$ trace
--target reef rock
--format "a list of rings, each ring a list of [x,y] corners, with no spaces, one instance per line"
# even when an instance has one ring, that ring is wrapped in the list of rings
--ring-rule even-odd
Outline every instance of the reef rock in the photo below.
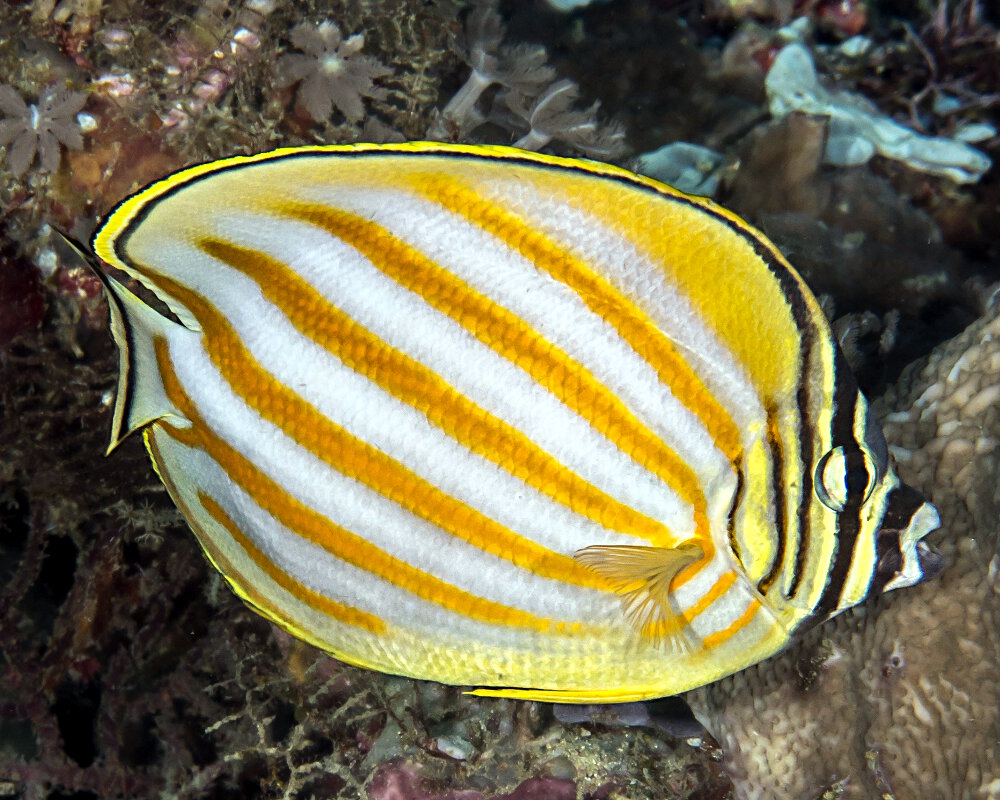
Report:
[[[987,316],[907,370],[880,405],[902,480],[925,490],[941,512],[942,528],[928,538],[950,561],[943,574],[913,589],[891,593],[814,630],[782,655],[689,695],[696,715],[721,743],[738,799],[805,800],[818,797],[983,800],[1000,798],[1000,590],[998,586],[1000,514],[1000,304],[995,297]]]

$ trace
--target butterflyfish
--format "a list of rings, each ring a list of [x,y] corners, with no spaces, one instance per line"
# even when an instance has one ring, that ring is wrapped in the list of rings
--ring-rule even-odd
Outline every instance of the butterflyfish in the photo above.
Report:
[[[112,329],[121,355],[110,447],[140,428],[155,469],[210,560],[242,600],[282,628],[354,666],[476,688],[479,694],[569,702],[616,702],[670,695],[714,681],[775,654],[799,631],[859,603],[870,594],[916,584],[940,562],[922,538],[940,524],[936,509],[898,479],[878,422],[850,372],[818,304],[798,274],[762,234],[720,206],[614,166],[489,146],[414,143],[290,148],[192,166],[151,185],[118,205],[92,239],[96,255],[149,290],[132,292],[107,270]]]

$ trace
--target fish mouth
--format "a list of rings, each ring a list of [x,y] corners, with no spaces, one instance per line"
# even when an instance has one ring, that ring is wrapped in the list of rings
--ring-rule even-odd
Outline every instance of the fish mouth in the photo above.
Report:
[[[886,536],[887,557],[894,555],[892,551],[896,549],[895,560],[890,558],[887,562],[883,592],[917,584],[935,576],[947,566],[946,559],[922,539],[940,527],[940,517],[937,509],[914,490],[904,485],[901,498],[909,507],[909,512],[904,516],[902,507],[891,508],[887,516],[892,524],[882,529]]]
[[[926,580],[934,577],[944,570],[947,565],[947,559],[939,552],[927,544],[923,540],[916,543],[916,553],[922,575],[922,580]]]

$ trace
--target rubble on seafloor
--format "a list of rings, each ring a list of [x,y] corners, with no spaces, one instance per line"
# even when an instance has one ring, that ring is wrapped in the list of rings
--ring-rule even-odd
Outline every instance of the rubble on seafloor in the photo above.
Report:
[[[826,90],[866,95],[887,118],[927,136],[952,136],[997,124],[1000,55],[996,24],[974,0],[894,5],[896,17],[874,3],[772,0],[669,3],[621,0],[563,13],[538,5],[378,0],[104,3],[87,0],[22,0],[0,8],[0,137],[0,468],[0,797],[369,797],[381,800],[485,800],[489,798],[677,798],[866,796],[999,796],[982,761],[998,723],[980,710],[996,682],[973,663],[943,672],[936,650],[995,653],[995,503],[982,480],[997,480],[992,446],[996,408],[985,374],[997,371],[995,316],[980,322],[999,272],[1000,183],[996,168],[966,186],[881,158],[847,168],[826,163],[830,123],[810,114],[770,117],[764,83],[792,19]],[[941,509],[955,567],[935,582],[882,599],[815,631],[783,656],[692,696],[724,748],[645,707],[571,712],[551,706],[467,697],[460,690],[351,669],[288,637],[242,606],[207,564],[133,438],[104,460],[117,363],[97,279],[54,241],[53,226],[84,240],[100,216],[134,189],[188,163],[288,144],[429,138],[529,145],[562,154],[616,159],[682,141],[680,173],[759,226],[778,243],[837,317],[834,328],[868,392],[886,395],[887,430],[906,477],[930,492]],[[927,367],[899,371],[969,325],[967,334],[935,352]],[[339,59],[352,84],[337,84],[322,64]],[[822,730],[828,749],[818,752],[802,733]],[[969,627],[944,624],[963,602]],[[909,782],[922,774],[937,794],[925,795]],[[974,145],[996,159],[996,136]],[[977,399],[986,406],[971,418],[959,408]],[[839,46],[863,30],[868,46]],[[917,762],[931,772],[908,772],[900,765]],[[767,689],[767,708],[753,699]]]

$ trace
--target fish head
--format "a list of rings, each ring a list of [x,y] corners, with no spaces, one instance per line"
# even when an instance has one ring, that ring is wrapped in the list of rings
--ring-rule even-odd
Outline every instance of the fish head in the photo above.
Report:
[[[824,611],[834,614],[856,604],[869,595],[913,585],[938,574],[944,567],[944,559],[923,540],[941,524],[938,511],[920,492],[900,481],[880,425],[861,392],[853,388],[856,393],[849,425],[834,425],[840,436],[834,436],[833,446],[816,461],[813,484],[816,500],[836,515],[837,545],[843,551],[842,558],[835,554],[830,583],[839,585],[839,596],[826,598]],[[843,573],[837,576],[837,561],[845,565]]]

